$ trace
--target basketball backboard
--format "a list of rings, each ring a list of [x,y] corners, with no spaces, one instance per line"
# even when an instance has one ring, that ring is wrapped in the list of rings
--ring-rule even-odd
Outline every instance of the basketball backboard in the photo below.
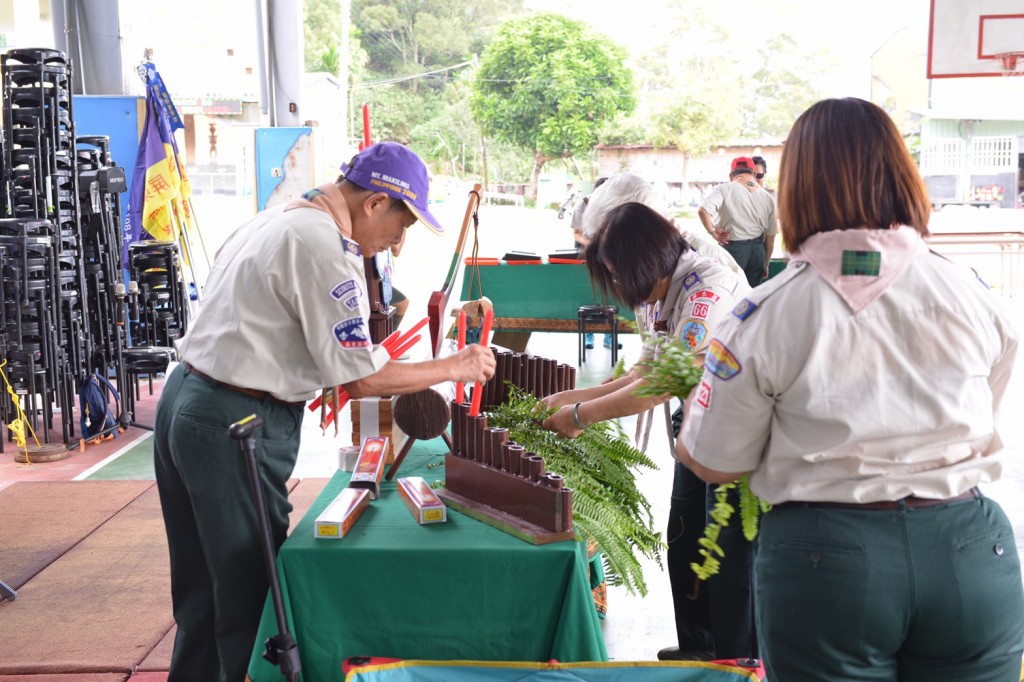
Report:
[[[931,10],[928,47],[928,78],[952,78],[994,76],[1003,75],[1003,62],[996,55],[1011,53],[1024,53],[1024,0],[931,0]],[[1017,68],[1024,68],[1024,58],[1022,58]]]

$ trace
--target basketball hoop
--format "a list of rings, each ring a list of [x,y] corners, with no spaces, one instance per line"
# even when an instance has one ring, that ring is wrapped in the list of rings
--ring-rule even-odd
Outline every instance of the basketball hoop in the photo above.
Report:
[[[999,62],[1002,75],[1007,77],[1012,76],[1024,76],[1024,52],[1008,52],[995,54],[993,58]]]

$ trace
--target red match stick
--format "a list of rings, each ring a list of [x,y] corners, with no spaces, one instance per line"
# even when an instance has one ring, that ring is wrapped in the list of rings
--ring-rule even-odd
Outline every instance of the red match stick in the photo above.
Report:
[[[458,337],[457,349],[460,351],[464,349],[466,344],[466,326],[467,316],[465,310],[460,310],[458,317]],[[465,389],[464,382],[458,381],[456,384],[456,392],[455,394],[457,403],[464,403],[465,395]]]
[[[485,313],[481,334],[480,343],[483,347],[487,347],[493,321],[493,308],[488,308]],[[474,417],[479,415],[480,404],[482,400],[482,382],[476,382],[474,388],[469,416]]]

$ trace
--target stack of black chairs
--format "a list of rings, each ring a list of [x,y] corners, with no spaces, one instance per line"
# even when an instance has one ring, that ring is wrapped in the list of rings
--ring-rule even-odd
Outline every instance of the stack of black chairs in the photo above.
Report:
[[[133,346],[155,346],[172,347],[174,341],[183,335],[187,328],[188,308],[188,297],[182,273],[178,246],[177,242],[142,241],[130,244],[128,248],[129,298],[131,337]]]
[[[60,409],[63,440],[68,444],[75,436],[75,412],[81,383],[94,372],[115,380],[123,394],[130,378],[137,380],[138,363],[124,356],[131,332],[137,346],[170,346],[185,330],[187,315],[175,244],[135,249],[137,261],[130,277],[138,283],[138,295],[130,298],[124,284],[120,224],[120,194],[126,190],[125,173],[111,159],[109,137],[75,135],[71,87],[73,66],[62,52],[45,49],[12,49],[0,56],[3,97],[3,126],[0,135],[0,360],[33,430],[49,443],[56,409]],[[0,398],[0,422],[11,423],[17,410],[5,390]],[[125,325],[129,301],[135,311],[130,330]]]
[[[5,291],[5,322],[16,322],[21,330],[20,338],[8,338],[8,373],[16,392],[29,396],[31,419],[43,416],[45,439],[52,424],[52,404],[61,408],[64,442],[69,442],[74,433],[73,413],[76,381],[92,370],[90,363],[92,339],[84,322],[88,315],[88,304],[84,294],[85,275],[81,251],[82,244],[71,91],[72,66],[62,52],[48,49],[15,49],[0,56],[0,72],[3,80],[5,183],[9,188],[9,222],[4,225],[4,236],[10,240],[4,271],[5,284],[18,289]]]
[[[121,259],[120,196],[127,186],[124,170],[115,164],[110,155],[110,139],[106,136],[81,136],[76,138],[76,149],[81,209],[82,243],[82,260],[84,265],[86,298],[90,303],[86,322],[93,345],[92,365],[104,376],[115,375],[119,387],[125,385],[121,352],[125,342],[124,316],[125,306],[125,294],[119,295],[118,283],[123,282]]]

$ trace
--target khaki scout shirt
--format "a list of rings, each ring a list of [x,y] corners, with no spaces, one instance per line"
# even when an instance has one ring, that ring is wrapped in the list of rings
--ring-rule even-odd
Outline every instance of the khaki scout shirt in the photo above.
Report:
[[[318,388],[347,383],[375,373],[390,359],[385,349],[372,347],[369,331],[369,310],[362,256],[356,243],[340,234],[337,219],[347,222],[347,217],[310,207],[290,206],[263,211],[234,233],[219,251],[205,291],[201,312],[180,344],[180,357],[202,372],[226,384],[267,391],[282,401],[303,401],[311,399]]]
[[[772,196],[761,187],[752,192],[738,182],[731,181],[716,186],[700,204],[712,217],[714,226],[730,231],[730,241],[750,240],[764,236],[773,237],[778,231],[775,202]]]
[[[768,502],[800,501],[867,502],[898,499],[910,495],[945,500],[1000,476],[1002,442],[995,426],[995,415],[1008,383],[1019,339],[993,297],[972,271],[933,254],[911,227],[890,230],[844,230],[817,234],[806,241],[784,272],[752,291],[720,326],[708,352],[703,380],[696,390],[682,439],[695,460],[716,471],[751,472],[751,489]]]
[[[737,300],[751,290],[745,278],[720,262],[694,251],[687,251],[681,255],[664,301],[641,307],[636,311],[638,326],[653,334],[662,327],[696,355],[703,355],[719,323],[728,316]],[[651,338],[642,347],[640,363],[653,359],[656,342]],[[665,325],[659,325],[658,320],[665,320]]]

